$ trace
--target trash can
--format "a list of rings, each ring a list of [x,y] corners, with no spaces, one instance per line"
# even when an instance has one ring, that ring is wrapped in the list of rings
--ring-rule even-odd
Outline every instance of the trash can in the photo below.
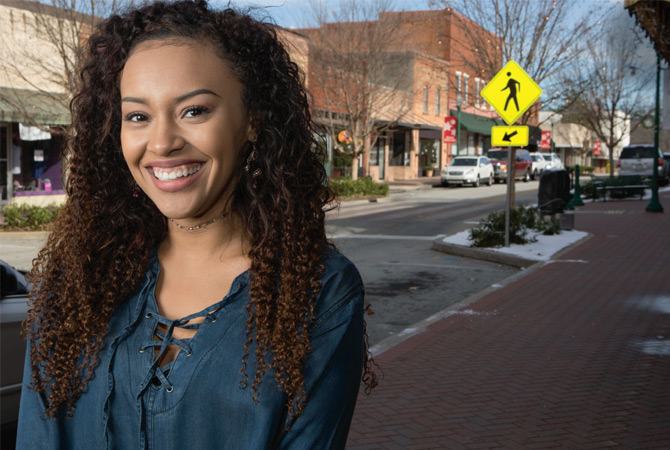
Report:
[[[569,176],[566,170],[563,169],[559,170],[546,170],[541,173],[538,194],[538,207],[542,215],[554,215],[558,213],[562,213],[570,198],[570,181]]]

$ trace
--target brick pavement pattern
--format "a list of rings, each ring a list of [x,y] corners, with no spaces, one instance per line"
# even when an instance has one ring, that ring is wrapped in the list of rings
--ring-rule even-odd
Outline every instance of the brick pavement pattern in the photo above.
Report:
[[[346,448],[352,450],[375,449],[670,449],[670,202],[670,194],[661,194],[666,213],[645,213],[646,200],[586,204],[575,216],[575,228],[591,233],[593,237],[537,270],[489,294],[459,313],[453,314],[376,358],[385,377],[371,395],[360,394]]]

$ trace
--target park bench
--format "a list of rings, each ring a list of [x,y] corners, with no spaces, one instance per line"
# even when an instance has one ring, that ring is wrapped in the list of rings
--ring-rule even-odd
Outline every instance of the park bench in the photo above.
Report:
[[[639,195],[641,200],[644,195],[645,189],[649,188],[649,186],[642,184],[636,184],[632,185],[626,185],[612,186],[600,185],[595,187],[595,189],[598,194],[602,194],[603,201],[607,201],[608,193],[611,201],[614,198],[612,194],[620,194],[620,197],[618,196],[615,198],[622,198]]]

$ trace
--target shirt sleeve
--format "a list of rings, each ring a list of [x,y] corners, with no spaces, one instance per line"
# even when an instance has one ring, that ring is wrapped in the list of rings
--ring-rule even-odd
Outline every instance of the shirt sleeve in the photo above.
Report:
[[[28,387],[32,380],[30,362],[30,354],[31,342],[28,340],[24,365],[18,422],[16,450],[31,449],[53,449],[57,448],[58,442],[58,437],[56,420],[50,418],[46,418],[45,413],[46,407],[43,399],[41,395]]]
[[[289,432],[284,435],[277,448],[287,450],[310,449],[344,449],[355,406],[362,374],[364,351],[363,288],[359,275],[353,264],[349,263],[350,267],[325,284],[321,291],[327,298],[321,300],[328,306],[318,317],[311,330],[312,351],[306,362],[304,373],[307,399],[303,413],[295,420]]]

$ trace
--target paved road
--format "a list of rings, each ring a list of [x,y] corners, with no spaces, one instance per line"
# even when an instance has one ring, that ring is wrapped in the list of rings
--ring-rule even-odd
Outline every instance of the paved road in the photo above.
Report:
[[[367,318],[369,338],[375,352],[385,349],[384,340],[410,329],[415,324],[496,283],[517,273],[517,269],[502,265],[453,256],[431,250],[432,241],[438,234],[448,235],[468,229],[492,211],[504,208],[506,185],[488,187],[440,188],[393,193],[389,201],[377,203],[358,202],[344,205],[339,210],[329,213],[326,229],[339,249],[356,264],[366,285],[366,302],[370,304],[375,314]],[[538,187],[536,183],[517,183],[517,203],[534,203]]]

